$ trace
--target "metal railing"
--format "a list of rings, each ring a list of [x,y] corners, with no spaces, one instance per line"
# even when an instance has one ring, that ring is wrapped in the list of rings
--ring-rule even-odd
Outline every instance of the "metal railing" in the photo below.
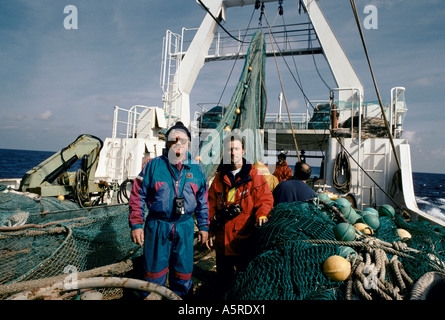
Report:
[[[290,123],[288,114],[272,113],[268,113],[265,118],[264,129],[288,130],[292,129]],[[292,127],[297,130],[303,130],[308,128],[309,117],[307,113],[290,113],[290,118],[292,122]]]
[[[143,112],[148,110],[152,107],[137,105],[129,109],[125,109],[115,106],[113,122],[112,138],[136,138],[137,134],[137,130],[138,126],[142,123],[148,123],[148,120],[144,120],[140,117]]]
[[[291,52],[309,52],[320,47],[317,36],[311,22],[305,22],[296,24],[272,26],[270,34],[272,35],[275,49],[279,48],[282,53]],[[247,54],[249,43],[255,32],[265,28],[260,28],[240,29],[230,31],[228,32],[238,40],[234,39],[222,31],[217,32],[211,45],[206,59],[207,61],[222,58],[234,57]],[[185,54],[198,28],[183,28],[180,38],[181,39],[180,52],[177,52],[178,55]],[[272,39],[268,36],[264,38],[266,39],[266,52],[272,52]]]

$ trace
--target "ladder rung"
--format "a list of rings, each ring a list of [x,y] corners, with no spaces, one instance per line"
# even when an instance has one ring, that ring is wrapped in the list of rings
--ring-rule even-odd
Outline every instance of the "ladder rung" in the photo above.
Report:
[[[385,153],[364,153],[364,155],[379,155],[383,156],[387,154]]]
[[[380,169],[364,169],[364,171],[371,172],[383,173],[384,171]]]

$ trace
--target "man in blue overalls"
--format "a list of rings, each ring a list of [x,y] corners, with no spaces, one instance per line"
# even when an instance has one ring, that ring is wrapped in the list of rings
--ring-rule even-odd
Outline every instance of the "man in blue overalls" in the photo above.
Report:
[[[207,195],[207,181],[204,173],[199,165],[191,163],[191,157],[188,151],[191,137],[189,130],[180,122],[178,122],[166,132],[167,141],[164,154],[149,161],[134,181],[129,203],[129,222],[131,229],[131,238],[137,244],[143,246],[144,261],[143,266],[145,280],[164,286],[169,272],[169,288],[183,298],[187,294],[192,285],[194,228],[193,212],[195,214],[199,231],[198,240],[202,244],[207,242],[209,225]]]

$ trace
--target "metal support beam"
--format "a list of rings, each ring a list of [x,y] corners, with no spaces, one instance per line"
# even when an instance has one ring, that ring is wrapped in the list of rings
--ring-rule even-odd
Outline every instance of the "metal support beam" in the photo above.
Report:
[[[322,54],[323,53],[322,48],[313,48],[311,49],[303,49],[289,50],[280,52],[280,55],[285,56],[306,55],[318,54]],[[246,54],[231,54],[227,55],[223,55],[219,56],[214,55],[212,56],[208,56],[205,58],[205,62],[218,61],[234,60],[239,59],[244,59],[246,56]],[[275,53],[268,51],[270,52],[266,52],[266,57],[273,57]]]
[[[323,50],[325,56],[338,87],[341,88],[358,88],[363,96],[363,86],[358,76],[332,30],[319,6],[317,1],[309,0],[302,0],[309,16]],[[348,95],[351,99],[350,92],[339,92],[339,100],[348,101]]]

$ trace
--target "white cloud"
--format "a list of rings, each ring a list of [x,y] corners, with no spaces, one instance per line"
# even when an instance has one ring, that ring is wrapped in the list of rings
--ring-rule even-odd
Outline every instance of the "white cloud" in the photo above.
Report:
[[[422,78],[420,78],[414,81],[416,82],[413,82],[417,85],[424,86],[428,86],[433,84],[432,80],[430,78],[424,77]]]
[[[408,140],[410,144],[416,145],[420,145],[422,142],[422,137],[419,135],[414,131],[404,131],[402,136]]]
[[[35,119],[42,120],[46,121],[52,119],[53,117],[53,115],[51,111],[49,110],[47,110],[35,116]]]

